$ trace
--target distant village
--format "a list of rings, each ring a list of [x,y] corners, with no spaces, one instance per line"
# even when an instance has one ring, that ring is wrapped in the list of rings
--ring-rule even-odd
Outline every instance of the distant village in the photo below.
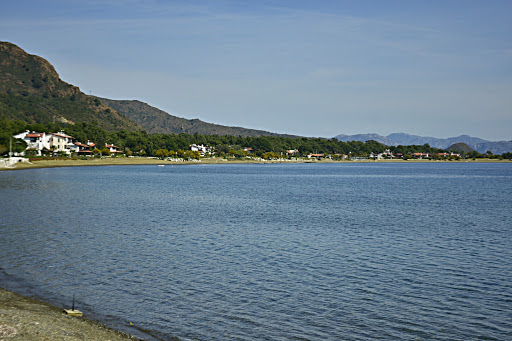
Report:
[[[14,153],[10,156],[27,157],[56,156],[66,157],[73,156],[84,157],[107,156],[111,157],[122,156],[127,156],[121,148],[112,144],[107,143],[103,146],[99,146],[89,140],[84,142],[78,141],[73,137],[68,135],[63,131],[52,133],[26,131],[13,136],[14,139],[23,140],[27,146],[23,152]],[[388,149],[379,153],[371,153],[367,156],[355,156],[344,154],[310,153],[306,155],[300,155],[299,150],[287,150],[283,153],[278,154],[270,152],[263,154],[262,159],[303,158],[317,160],[325,159],[344,160],[367,160],[402,159],[406,156],[401,153],[394,154]],[[190,144],[190,151],[199,157],[212,157],[217,156],[213,147],[207,146],[200,144]],[[407,156],[416,159],[445,158],[461,158],[460,154],[452,152],[444,152],[433,155],[426,153],[413,153]],[[254,158],[254,150],[248,147],[238,151],[229,151],[226,156]],[[162,153],[156,155],[162,158],[175,158],[183,155],[171,155]]]
[[[78,156],[90,156],[94,154],[95,149],[101,153],[110,155],[123,154],[119,147],[109,144],[105,144],[105,146],[96,146],[96,144],[90,141],[84,143],[76,141],[73,137],[66,134],[62,131],[57,133],[42,133],[26,131],[12,137],[26,142],[27,146],[26,150],[15,156],[41,156],[45,155],[58,156],[71,156],[74,154]]]

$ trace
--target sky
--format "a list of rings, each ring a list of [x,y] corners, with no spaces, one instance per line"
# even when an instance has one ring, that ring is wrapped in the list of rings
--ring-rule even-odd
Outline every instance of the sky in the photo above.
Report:
[[[443,138],[465,134],[494,141],[512,139],[512,0],[400,0],[306,1],[300,0],[252,1],[74,0],[3,1],[0,12],[0,40],[14,43],[29,53],[41,56],[53,64],[62,79],[79,87],[84,93],[114,99],[137,99],[179,117],[200,119],[207,122],[312,137],[333,137],[340,134],[376,133],[383,135],[398,132]]]

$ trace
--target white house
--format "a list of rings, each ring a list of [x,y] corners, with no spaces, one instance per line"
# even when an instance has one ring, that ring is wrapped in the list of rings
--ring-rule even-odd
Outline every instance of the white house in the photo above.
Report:
[[[119,154],[124,152],[120,151],[120,147],[113,145],[105,143],[105,147],[109,149],[110,153],[115,154]]]
[[[78,142],[75,142],[74,144],[77,149],[78,149],[77,152],[79,155],[92,155],[92,152],[89,145]]]
[[[50,142],[50,149],[51,149],[56,152],[62,152],[68,154],[69,154],[73,151],[75,151],[75,147],[72,142],[73,138],[73,137],[70,136],[61,131],[62,132],[56,133],[51,133],[49,138]]]
[[[49,136],[45,133],[31,132],[27,130],[27,131],[21,133],[13,136],[15,138],[24,140],[27,144],[27,150],[34,150],[38,156],[42,155],[42,151],[46,149],[46,150],[50,150],[50,145]]]
[[[201,145],[194,144],[190,145],[190,150],[193,151],[199,151],[200,155],[203,156],[207,153],[210,153],[211,151],[211,147],[202,145]]]
[[[308,155],[307,156],[308,159],[314,158],[319,159],[324,158],[324,154],[315,153],[311,153]]]
[[[14,136],[14,138],[24,140],[27,144],[27,150],[33,150],[38,156],[42,155],[42,152],[46,150],[47,151],[62,152],[68,154],[75,151],[75,147],[72,142],[73,138],[63,132],[53,133],[42,133],[26,131],[21,133]]]

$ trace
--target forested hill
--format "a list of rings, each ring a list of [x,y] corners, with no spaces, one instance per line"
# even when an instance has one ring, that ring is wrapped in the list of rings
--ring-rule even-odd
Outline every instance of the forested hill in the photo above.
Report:
[[[55,69],[48,61],[38,56],[29,54],[16,45],[6,42],[0,42],[0,119],[18,120],[28,123],[40,123],[59,122],[73,124],[79,122],[90,122],[97,121],[105,128],[109,130],[135,130],[142,129],[137,124],[123,116],[100,101],[81,92],[79,88],[62,81]]]
[[[227,135],[248,137],[263,136],[291,137],[295,136],[239,127],[232,127],[207,123],[197,119],[191,120],[170,115],[163,111],[142,102],[134,100],[113,100],[86,95],[77,87],[62,81],[55,69],[47,60],[38,56],[29,54],[19,47],[9,42],[0,42],[0,119],[17,120],[30,124],[37,123],[45,124],[58,122],[70,124],[96,122],[104,128],[111,131],[124,130],[145,130],[149,133],[180,133],[214,135]]]
[[[289,137],[296,137],[296,136],[274,133],[266,131],[237,127],[225,126],[204,122],[198,119],[186,119],[171,115],[164,111],[137,100],[114,100],[98,97],[103,103],[115,109],[120,113],[140,125],[149,133],[179,134],[180,133],[210,135],[226,135],[247,137],[266,136]]]

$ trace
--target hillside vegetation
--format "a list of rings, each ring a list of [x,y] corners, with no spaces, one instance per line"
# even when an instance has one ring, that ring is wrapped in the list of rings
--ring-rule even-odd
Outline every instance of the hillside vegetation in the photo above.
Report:
[[[461,142],[460,143],[456,143],[452,145],[447,148],[448,151],[452,151],[462,153],[470,153],[474,151],[473,149],[466,144]]]
[[[62,81],[53,66],[46,60],[38,56],[28,54],[16,45],[6,42],[0,42],[0,119],[20,120],[29,123],[39,123],[60,122],[73,124],[79,122],[90,122],[95,121],[100,122],[103,127],[110,130],[117,130],[126,129],[133,130],[142,129],[137,124],[123,116],[97,99],[82,93],[79,88]]]
[[[219,125],[205,122],[198,119],[187,119],[178,117],[171,115],[164,111],[137,100],[114,100],[97,97],[105,104],[115,109],[120,113],[140,125],[149,133],[180,134],[178,133],[212,135],[227,135],[247,137],[266,136],[297,137],[292,135],[280,134],[259,130]]]
[[[73,124],[83,122],[96,122],[104,128],[111,131],[124,130],[145,130],[149,133],[163,133],[168,134],[177,133],[244,136],[270,136],[295,137],[291,135],[280,134],[259,130],[219,125],[204,122],[198,119],[191,120],[174,116],[140,101],[134,100],[114,100],[86,95],[77,87],[62,81],[55,69],[47,60],[38,56],[29,54],[19,47],[9,42],[0,42],[0,119],[18,120],[28,123],[52,123],[59,122]]]

